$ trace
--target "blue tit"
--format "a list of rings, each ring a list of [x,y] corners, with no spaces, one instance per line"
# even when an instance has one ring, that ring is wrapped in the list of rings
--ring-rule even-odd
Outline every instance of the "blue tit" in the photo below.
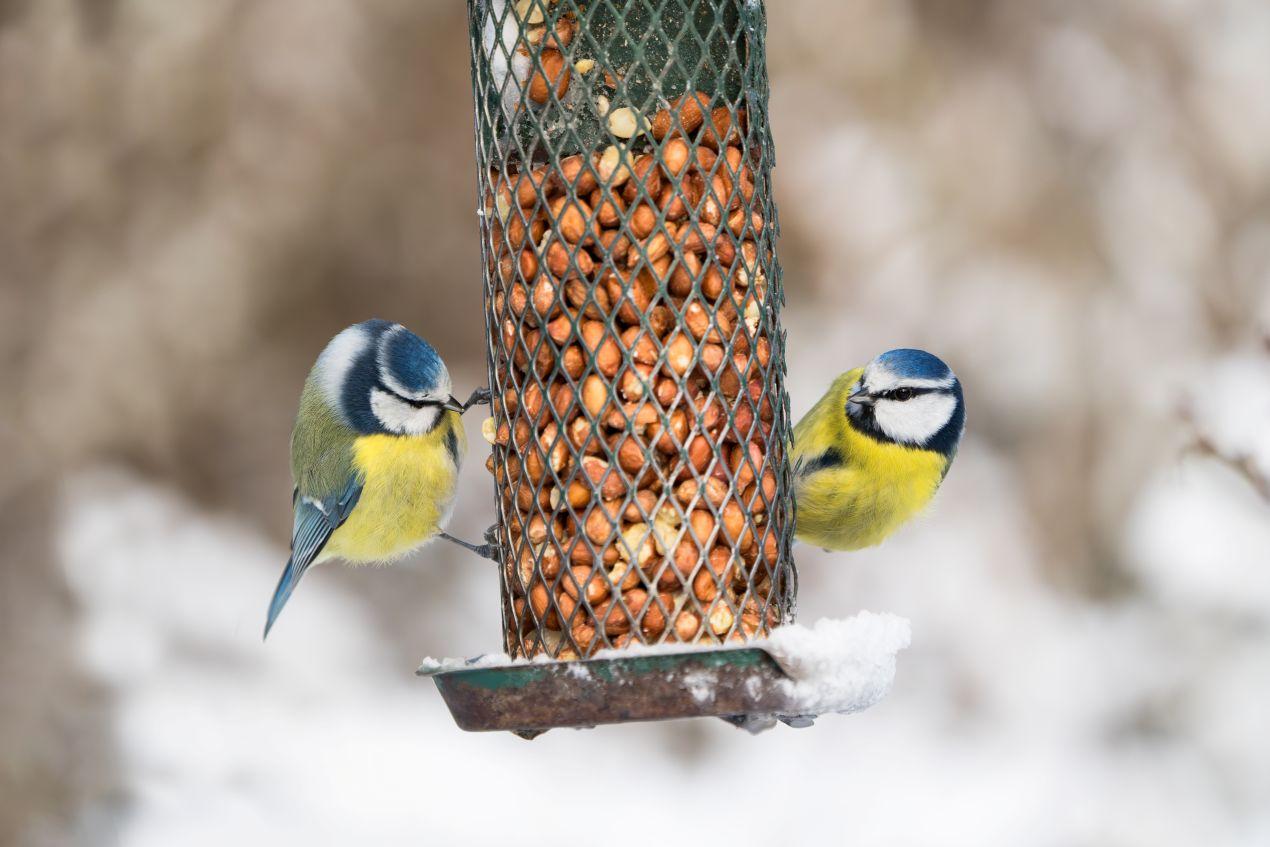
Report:
[[[265,629],[266,637],[300,579],[314,563],[337,557],[353,564],[396,560],[437,536],[449,538],[442,530],[452,508],[460,465],[467,446],[460,414],[482,398],[480,390],[464,405],[453,398],[449,373],[435,349],[400,324],[371,319],[344,329],[322,351],[306,380],[291,441],[291,461],[294,484],[291,555],[270,604]]]
[[[795,427],[793,455],[797,539],[832,550],[854,550],[879,544],[929,503],[948,472],[964,429],[965,411],[962,386],[947,364],[922,350],[898,349],[880,355],[866,366],[840,375],[822,398]]]

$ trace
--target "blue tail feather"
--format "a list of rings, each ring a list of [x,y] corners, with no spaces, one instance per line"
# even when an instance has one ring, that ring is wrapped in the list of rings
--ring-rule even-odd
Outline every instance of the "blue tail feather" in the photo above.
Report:
[[[307,568],[297,567],[295,559],[293,555],[289,560],[276,588],[269,607],[263,638],[267,638],[275,622],[291,595],[300,578]]]

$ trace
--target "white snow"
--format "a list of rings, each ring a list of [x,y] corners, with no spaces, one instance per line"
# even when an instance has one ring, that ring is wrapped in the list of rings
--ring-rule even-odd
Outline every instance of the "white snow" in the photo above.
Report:
[[[895,610],[921,627],[888,699],[851,720],[819,721],[814,730],[747,736],[719,720],[623,725],[588,733],[551,732],[529,745],[507,734],[469,734],[458,731],[430,681],[415,678],[365,604],[321,568],[308,576],[267,645],[259,641],[264,610],[286,556],[283,546],[134,476],[85,472],[69,482],[58,529],[60,560],[81,615],[77,636],[81,663],[109,698],[120,783],[95,807],[83,811],[82,825],[124,847],[242,845],[548,844],[559,841],[562,789],[599,783],[595,774],[629,774],[634,761],[641,785],[656,785],[660,818],[687,842],[718,837],[718,817],[701,814],[703,791],[716,786],[728,809],[779,808],[782,813],[748,817],[736,844],[795,843],[1037,845],[1248,845],[1265,843],[1270,767],[1254,740],[1269,737],[1265,638],[1229,642],[1270,619],[1249,600],[1243,628],[1209,629],[1185,591],[1161,591],[1152,601],[1100,607],[1056,594],[1034,580],[1015,484],[972,437],[934,512],[880,549],[844,558],[799,549],[803,612],[831,617],[848,604]],[[451,636],[406,649],[465,651],[498,639],[496,572],[464,568],[471,576],[447,595],[422,598],[428,611],[453,622]],[[569,831],[600,833],[612,824],[612,803],[571,803]],[[1173,556],[1194,581],[1202,578],[1203,546],[1189,543]],[[441,548],[420,559],[420,568],[464,567]],[[900,646],[889,626],[844,622],[877,633],[874,647]],[[1154,708],[1181,702],[1170,726],[1150,728]],[[516,816],[488,814],[500,797],[516,805]],[[1218,483],[1212,494],[1248,493],[1236,480]],[[1145,537],[1169,517],[1142,517]],[[395,571],[357,573],[358,579],[394,579]],[[1161,566],[1143,558],[1143,573],[1162,578]]]
[[[800,705],[800,713],[812,715],[856,712],[876,704],[890,691],[896,668],[896,654],[909,646],[911,637],[909,621],[894,615],[870,613],[866,611],[844,620],[820,619],[811,628],[796,624],[776,629],[764,645],[792,680],[787,684],[789,693]]]
[[[684,682],[689,692],[698,703],[705,703],[713,700],[718,680],[717,673],[713,670],[698,670],[685,675]]]
[[[452,671],[528,664],[530,660],[522,659],[512,659],[504,653],[491,653],[469,658],[459,658],[451,657],[441,658],[425,657],[417,670],[417,674],[427,676]]]

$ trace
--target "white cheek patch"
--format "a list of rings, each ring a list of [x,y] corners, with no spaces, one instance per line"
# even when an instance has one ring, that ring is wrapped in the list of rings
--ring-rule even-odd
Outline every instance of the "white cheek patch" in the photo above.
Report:
[[[907,401],[879,400],[874,407],[874,418],[881,431],[895,441],[904,444],[921,445],[933,438],[951,420],[956,407],[956,400],[952,395],[944,393],[930,393],[916,396]]]
[[[434,405],[415,408],[390,394],[379,389],[372,389],[370,400],[371,409],[377,420],[390,432],[405,435],[422,435],[432,430],[442,410]]]

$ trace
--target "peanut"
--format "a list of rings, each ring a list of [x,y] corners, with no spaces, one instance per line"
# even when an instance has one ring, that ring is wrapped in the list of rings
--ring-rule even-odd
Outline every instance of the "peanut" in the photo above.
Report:
[[[580,464],[583,472],[593,486],[598,486],[602,497],[607,500],[615,499],[625,493],[626,487],[619,472],[612,469],[610,463],[598,457],[586,456],[581,459]]]
[[[656,225],[657,215],[649,205],[641,203],[635,207],[631,213],[629,227],[631,234],[639,239],[645,239],[652,233]]]
[[[647,121],[631,107],[620,107],[608,111],[607,120],[608,129],[613,135],[627,140],[647,128]]]
[[[639,327],[630,327],[623,333],[621,338],[624,349],[629,353],[632,360],[639,364],[652,365],[657,362],[657,351],[651,337]]]
[[[625,204],[620,195],[612,192],[607,187],[601,186],[590,194],[590,203],[595,212],[595,218],[600,228],[610,228],[618,225],[625,212]]]
[[[592,215],[592,208],[585,202],[561,197],[551,203],[550,213],[555,223],[555,228],[565,240],[572,244],[578,244],[598,233],[598,229],[592,229],[590,222]]]
[[[735,618],[734,614],[728,606],[723,604],[719,604],[709,613],[709,622],[711,631],[716,635],[722,635],[732,628]]]
[[[571,70],[558,50],[548,49],[541,52],[540,65],[531,76],[528,87],[528,93],[531,100],[539,104],[546,103],[554,89],[556,98],[563,97],[569,85]]]
[[[702,125],[705,115],[710,108],[711,96],[707,93],[698,91],[680,96],[672,100],[668,109],[659,110],[654,116],[651,122],[651,131],[654,139],[661,140],[671,133],[681,132],[690,136]]]
[[[689,610],[682,610],[676,618],[674,626],[674,634],[681,641],[690,641],[694,639],[700,627],[700,618],[696,613]]]
[[[675,495],[678,501],[686,508],[694,506],[698,500],[703,500],[707,503],[717,508],[721,506],[728,494],[728,488],[726,484],[713,477],[708,477],[701,483],[694,479],[687,480],[679,484],[675,490]]]
[[[666,143],[661,152],[661,165],[668,176],[677,176],[682,173],[688,162],[690,155],[688,144],[682,138],[674,138]]]
[[[682,376],[691,369],[695,353],[691,340],[686,336],[680,333],[676,333],[666,346],[665,354],[667,367],[674,374]]]
[[[657,496],[652,491],[646,490],[641,490],[636,492],[634,499],[627,505],[623,513],[624,519],[630,522],[638,522],[643,521],[652,516],[656,509]]]
[[[624,148],[617,145],[609,145],[601,155],[597,167],[600,180],[609,187],[616,188],[623,184],[630,175],[630,165],[629,154]]]
[[[582,250],[578,249],[571,250],[558,240],[553,239],[548,242],[546,249],[546,265],[550,273],[555,277],[562,280],[575,276],[575,271],[585,277],[590,277],[594,271],[594,263],[589,254]],[[573,261],[572,265],[570,259],[572,255]]]
[[[644,154],[635,160],[631,174],[631,178],[627,180],[623,188],[623,197],[628,203],[632,203],[642,196],[648,198],[656,198],[661,192],[661,176],[655,160],[651,154]]]
[[[615,451],[619,467],[633,477],[641,477],[647,461],[645,447],[633,437],[622,435]]]
[[[581,330],[584,349],[594,357],[597,369],[605,376],[611,378],[615,376],[619,368],[622,356],[618,344],[608,335],[605,326],[597,321],[589,321],[583,323]]]

